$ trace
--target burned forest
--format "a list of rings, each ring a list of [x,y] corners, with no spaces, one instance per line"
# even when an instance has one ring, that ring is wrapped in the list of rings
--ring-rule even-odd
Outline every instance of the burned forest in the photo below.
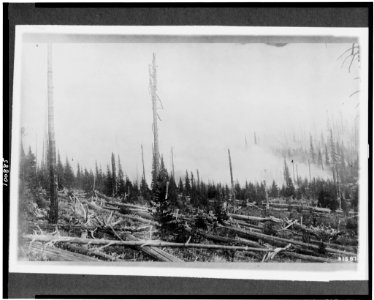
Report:
[[[168,81],[162,79],[162,73],[167,71],[157,51],[147,56],[148,62],[136,65],[140,80],[148,93],[144,103],[144,116],[136,118],[149,130],[140,139],[125,140],[120,131],[142,132],[135,126],[122,126],[112,140],[105,137],[113,133],[93,128],[92,140],[101,140],[106,152],[92,155],[96,144],[87,143],[80,148],[88,148],[90,154],[78,156],[65,145],[77,143],[74,137],[64,144],[60,141],[70,135],[78,136],[80,127],[87,129],[85,123],[94,107],[82,112],[70,109],[71,120],[61,119],[55,105],[61,105],[61,96],[55,98],[62,76],[58,71],[64,66],[53,61],[64,51],[54,52],[56,45],[48,43],[45,56],[47,93],[44,99],[47,109],[46,125],[38,136],[42,138],[42,151],[33,145],[27,126],[22,127],[19,167],[18,238],[18,256],[20,260],[38,261],[137,262],[209,262],[213,263],[254,262],[271,263],[276,262],[357,263],[359,226],[359,142],[358,113],[352,117],[353,121],[346,124],[342,118],[330,112],[325,124],[318,123],[318,129],[298,128],[294,130],[285,129],[271,136],[261,126],[229,131],[218,131],[217,146],[212,146],[204,157],[200,158],[199,146],[204,152],[211,137],[207,136],[197,142],[193,140],[185,127],[175,125],[175,137],[195,145],[191,149],[173,139],[174,135],[164,135],[166,126],[170,126],[176,104],[165,101]],[[359,45],[347,45],[350,50],[341,57],[333,56],[333,66],[347,78],[357,71],[359,60]],[[102,119],[94,122],[110,127],[111,113],[122,109],[110,104],[101,113]],[[206,114],[210,117],[224,110],[213,98],[220,92],[210,91],[213,95]],[[74,114],[79,114],[79,121],[71,132],[55,135],[64,122],[74,122]],[[217,126],[230,126],[238,121],[228,112],[223,112],[223,118],[217,118]],[[197,119],[204,115],[201,108],[191,105],[189,111],[183,111]],[[120,140],[136,149],[136,154],[130,154],[116,146]],[[128,119],[140,112],[128,106],[122,113],[121,119]],[[291,46],[276,47],[264,44],[269,54]],[[249,119],[269,114],[270,107],[268,111],[250,112]],[[196,66],[192,63],[179,71],[176,67],[173,72],[192,72]],[[291,122],[297,115],[277,116],[283,122]],[[200,129],[196,121],[187,123],[197,135]],[[346,96],[352,103],[359,94],[358,90]],[[229,106],[240,105],[240,101],[232,98]],[[183,161],[185,154],[191,152],[191,160]],[[115,78],[110,84],[122,84],[121,79]],[[192,91],[193,85],[187,81],[183,83]],[[342,46],[335,51],[341,53],[346,50]],[[175,91],[173,102],[178,102],[178,95]],[[218,158],[209,164],[210,155]],[[239,84],[234,82],[235,89],[241,90]],[[183,115],[174,116],[174,122]],[[318,117],[326,112],[317,111]],[[200,65],[209,64],[201,60]],[[170,80],[170,86],[177,84]],[[249,88],[254,89],[252,81]]]

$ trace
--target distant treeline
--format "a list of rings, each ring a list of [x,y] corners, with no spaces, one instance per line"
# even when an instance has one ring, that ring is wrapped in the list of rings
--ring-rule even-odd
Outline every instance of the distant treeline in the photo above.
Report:
[[[291,143],[294,146],[286,145],[282,147],[274,148],[274,152],[282,157],[286,157],[290,160],[292,160],[306,164],[313,164],[318,166],[323,170],[328,170],[332,172],[334,182],[338,182],[344,184],[355,184],[358,180],[358,169],[359,161],[357,147],[358,145],[357,132],[349,143],[344,144],[343,139],[339,137],[343,134],[342,133],[334,132],[331,127],[328,131],[329,133],[326,139],[322,134],[318,137],[313,137],[310,133],[309,138],[309,144],[308,146],[294,136]]]
[[[88,170],[77,164],[77,172],[73,171],[68,159],[63,164],[59,154],[57,160],[57,172],[58,188],[79,189],[89,192],[96,190],[109,196],[118,197],[127,202],[152,201],[160,184],[162,184],[164,193],[171,206],[182,208],[187,204],[203,209],[207,209],[212,201],[219,202],[230,201],[232,197],[232,190],[227,184],[204,182],[195,173],[186,171],[184,178],[175,179],[172,173],[168,172],[161,156],[161,165],[162,183],[158,183],[160,178],[153,179],[149,187],[144,176],[138,181],[132,181],[124,173],[118,156],[117,161],[112,153],[110,166],[108,163],[105,173],[96,163],[95,170]],[[265,182],[247,182],[241,186],[237,181],[234,185],[234,194],[236,199],[241,200],[244,206],[248,201],[255,202],[259,205],[268,198],[274,198],[313,199],[318,200],[318,206],[335,210],[340,206],[338,201],[340,197],[343,210],[353,209],[357,211],[358,201],[358,189],[357,182],[351,183],[346,183],[316,178],[310,180],[298,178],[293,182],[286,160],[284,160],[284,185],[278,186],[274,180],[269,187]],[[36,158],[30,147],[27,154],[21,146],[20,175],[21,180],[34,190],[42,188],[49,191],[49,177],[47,163],[43,161],[40,165],[36,165]]]

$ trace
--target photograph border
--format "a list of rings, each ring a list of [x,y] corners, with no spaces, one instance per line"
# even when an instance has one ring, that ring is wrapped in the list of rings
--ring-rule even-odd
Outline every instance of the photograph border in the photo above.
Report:
[[[367,153],[364,149],[364,156],[361,155],[361,159],[365,159]],[[369,52],[372,46],[372,42],[368,41]],[[371,270],[371,258],[369,254],[369,267]],[[369,179],[371,175],[371,166],[369,166]],[[371,239],[369,242],[369,249],[371,249]],[[369,115],[371,111],[370,108],[370,100],[369,102]],[[370,39],[371,28],[369,30],[369,37]],[[369,196],[370,198],[371,191],[369,187]],[[161,274],[152,273],[155,275],[161,276]],[[369,93],[369,99],[372,99],[372,95],[371,93],[371,97]],[[15,171],[10,173],[14,176]],[[345,32],[347,33],[347,28],[344,28]],[[303,31],[307,30],[307,28],[303,28]],[[370,64],[370,59],[373,59],[371,58],[370,58],[368,64],[369,66]],[[371,140],[369,137],[369,141],[371,144]],[[372,53],[371,55],[367,55],[370,57],[372,56]],[[369,202],[369,207],[371,204],[369,200]],[[369,218],[370,220],[367,221],[371,222],[371,219]],[[369,81],[370,79],[370,73],[369,75]],[[366,90],[368,90],[368,87],[366,87]],[[16,138],[16,135],[14,135],[14,138]],[[135,271],[134,275],[137,275]],[[163,276],[169,276],[164,274]],[[371,148],[369,150],[371,153]],[[371,185],[371,180],[370,183],[369,185]],[[174,275],[174,274],[172,275],[177,276],[179,275]],[[178,29],[179,30],[181,27],[178,28]],[[285,28],[281,28],[282,30]],[[22,270],[23,272],[26,270]],[[319,280],[322,278],[318,278]],[[371,159],[371,155],[370,158],[368,159]],[[12,92],[10,91],[9,91],[10,93]],[[16,104],[14,103],[13,103],[14,105]],[[371,253],[371,252],[372,251],[368,252]],[[3,156],[6,157],[8,156]],[[13,176],[12,179],[13,181]],[[369,231],[370,233],[370,228]],[[5,234],[4,237],[6,236]],[[233,29],[232,27],[231,29]],[[319,29],[321,29],[320,27]],[[371,53],[370,51],[369,53]],[[5,97],[4,99],[6,99]],[[370,209],[369,211],[371,211]],[[19,269],[18,271],[20,271]],[[143,273],[142,275],[144,275]],[[355,279],[357,279],[356,277]],[[5,36],[4,37],[5,39]],[[5,70],[4,71],[5,73]],[[11,81],[11,78],[10,79]],[[371,92],[372,94],[372,91]],[[14,164],[14,161],[13,162]],[[5,213],[5,210],[4,211]],[[5,219],[4,220],[5,222]],[[147,279],[148,281],[148,278]]]

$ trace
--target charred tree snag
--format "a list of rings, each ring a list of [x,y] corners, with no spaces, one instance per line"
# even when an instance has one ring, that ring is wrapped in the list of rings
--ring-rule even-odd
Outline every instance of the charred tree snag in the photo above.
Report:
[[[159,152],[158,133],[158,124],[157,120],[160,118],[157,112],[157,100],[161,102],[157,94],[157,74],[156,57],[154,53],[153,56],[152,65],[149,66],[149,81],[151,97],[152,101],[153,121],[153,133],[154,137],[153,146],[153,183],[157,177],[160,170],[160,156]]]
[[[117,184],[116,171],[116,167],[114,154],[113,152],[111,157],[112,171],[112,196],[114,197],[117,193]]]
[[[142,172],[143,170],[142,178],[144,181],[145,183],[146,179],[145,170],[144,158],[143,145],[141,145],[141,149],[142,161]]]
[[[53,90],[52,65],[52,45],[48,43],[48,164],[50,179],[49,186],[50,200],[49,223],[56,224],[58,220],[58,209],[57,186],[56,163],[55,135],[54,128],[54,113]]]
[[[232,166],[230,150],[228,149],[229,166],[230,170],[231,186],[231,199],[235,205],[235,195],[234,184],[233,177]]]

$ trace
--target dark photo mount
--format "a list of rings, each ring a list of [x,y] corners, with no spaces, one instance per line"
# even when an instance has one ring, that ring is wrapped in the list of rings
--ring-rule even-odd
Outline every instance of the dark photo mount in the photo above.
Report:
[[[244,26],[331,27],[369,27],[369,82],[372,82],[372,3],[356,3],[334,4],[320,3],[300,4],[294,3],[280,4],[229,4],[225,3],[217,4],[172,4],[168,3],[148,4],[49,4],[44,4],[4,4],[4,35],[4,66],[9,66],[9,72],[4,68],[3,72],[4,96],[4,120],[4,160],[11,162],[10,153],[12,122],[12,102],[15,31],[15,25],[122,25],[199,25]],[[164,277],[112,276],[84,275],[26,274],[8,272],[9,200],[9,189],[4,185],[3,237],[4,241],[3,260],[4,265],[3,276],[4,298],[52,297],[86,297],[91,298],[95,295],[102,297],[132,297],[154,297],[158,295],[172,295],[184,297],[191,295],[199,296],[218,295],[238,296],[253,295],[263,298],[275,298],[281,296],[291,298],[299,296],[306,298],[338,298],[347,295],[361,298],[371,298],[371,256],[369,255],[369,281],[319,282],[302,282],[251,280],[209,279]],[[372,104],[369,100],[369,139],[370,147],[369,170],[369,200],[372,196],[371,185],[372,168],[371,153]],[[371,235],[372,222],[369,216],[369,238]],[[369,85],[369,99],[372,99],[372,86]],[[370,237],[369,244],[369,253],[373,250]],[[367,211],[372,212],[371,201]]]

